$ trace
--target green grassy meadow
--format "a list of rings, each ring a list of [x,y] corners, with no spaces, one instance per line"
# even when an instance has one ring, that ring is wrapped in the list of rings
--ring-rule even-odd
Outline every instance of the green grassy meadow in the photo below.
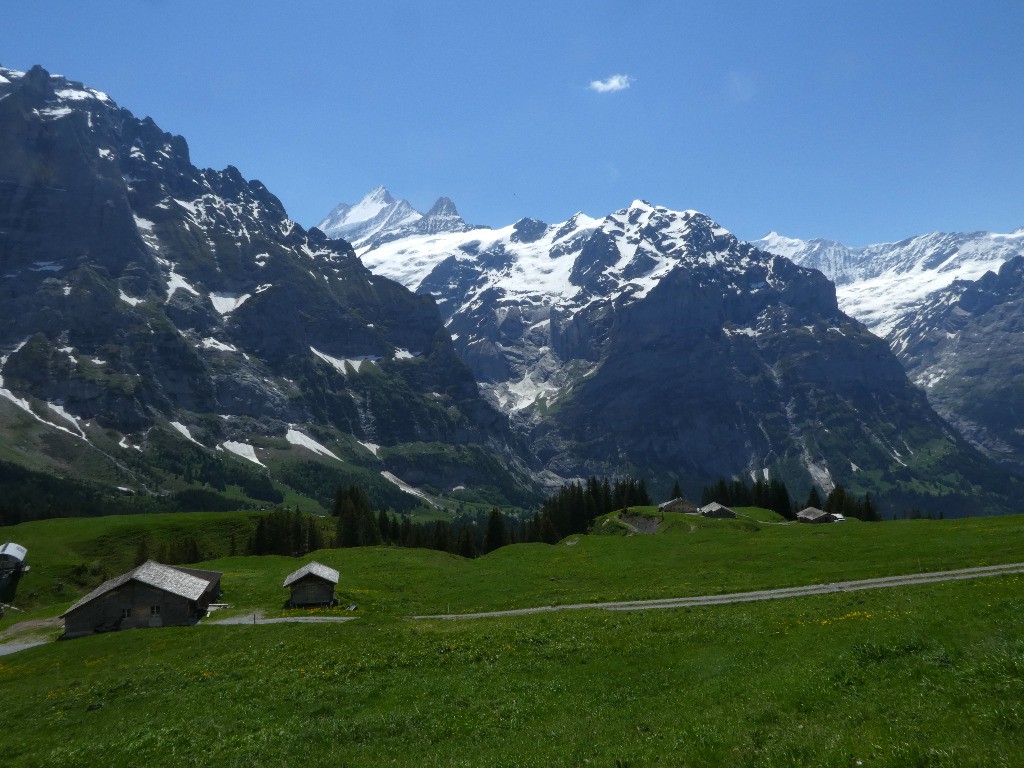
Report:
[[[1024,561],[1024,517],[805,526],[665,514],[658,536],[576,535],[557,545],[513,545],[472,561],[433,551],[382,547],[322,551],[306,558],[228,557],[203,564],[224,571],[225,600],[237,611],[257,609],[283,615],[283,576],[311,558],[340,568],[342,601],[357,603],[357,622],[175,628],[114,633],[41,646],[0,658],[0,690],[17,692],[5,700],[0,750],[13,766],[115,765],[723,766],[1016,766],[1024,761],[1024,577],[1014,576],[715,607],[621,612],[593,610],[455,621],[409,619],[413,615],[713,593]],[[40,583],[96,553],[96,541],[132,550],[132,536],[110,539],[121,520],[93,520],[93,530],[62,528],[87,521],[56,520],[0,529],[0,537],[25,542]],[[33,615],[55,615],[73,598],[59,594]],[[231,519],[212,515],[193,518],[203,528]]]

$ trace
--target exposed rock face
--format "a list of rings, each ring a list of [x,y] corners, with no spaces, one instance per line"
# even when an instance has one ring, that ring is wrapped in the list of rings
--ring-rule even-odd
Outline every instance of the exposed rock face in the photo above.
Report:
[[[400,455],[410,445],[471,445],[522,470],[522,454],[503,417],[481,400],[471,373],[454,352],[433,300],[368,272],[347,243],[290,222],[281,203],[260,182],[245,180],[237,169],[200,170],[191,165],[185,140],[162,131],[151,119],[139,120],[100,93],[37,68],[25,74],[0,69],[0,361],[1,404],[57,427],[114,457],[134,446],[145,446],[148,430],[177,422],[183,439],[267,465],[266,457],[310,457],[300,438],[282,441],[291,424],[349,446],[374,471],[387,468],[386,449],[379,458],[355,441],[388,447]],[[454,468],[447,477],[424,478],[439,490],[462,481]],[[274,449],[251,447],[263,439],[279,438]],[[341,462],[321,452],[316,460]]]
[[[460,355],[470,365],[490,400],[513,416],[548,470],[560,476],[631,472],[647,475],[655,484],[679,478],[690,493],[719,474],[783,478],[795,489],[815,483],[827,492],[834,483],[882,496],[889,511],[918,502],[955,514],[983,509],[972,497],[977,483],[990,480],[992,467],[940,420],[883,342],[838,309],[834,285],[821,274],[740,242],[702,213],[672,211],[639,201],[600,220],[579,214],[559,226],[527,219],[507,228],[404,238],[360,250],[365,264],[437,299]],[[918,492],[925,481],[943,501]]]
[[[989,272],[976,281],[956,281],[904,318],[891,333],[891,346],[905,365],[913,381],[924,389],[935,408],[981,450],[1017,474],[1024,473],[1024,295],[1024,257],[1018,256],[1004,263],[997,272]]]

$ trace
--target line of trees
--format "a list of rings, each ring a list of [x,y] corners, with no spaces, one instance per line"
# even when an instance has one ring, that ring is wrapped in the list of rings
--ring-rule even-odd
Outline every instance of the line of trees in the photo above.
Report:
[[[714,484],[704,487],[701,496],[701,506],[714,502],[730,507],[737,506],[756,506],[774,511],[786,519],[795,519],[796,513],[787,487],[781,480],[773,479],[768,481],[759,480],[751,484],[739,479],[729,480],[720,477]]]
[[[646,506],[652,503],[644,481],[631,478],[610,482],[607,477],[601,480],[592,475],[585,483],[574,482],[566,485],[542,503],[541,508],[526,525],[525,540],[532,542],[554,543],[571,534],[586,532],[595,519],[616,510],[636,506]]]
[[[859,497],[845,490],[842,485],[836,485],[834,489],[830,492],[823,506],[808,504],[808,506],[818,506],[831,513],[839,513],[845,516],[871,522],[877,522],[881,519],[877,509],[869,494]],[[816,488],[811,491],[816,495]]]
[[[338,488],[333,511],[336,519],[335,544],[339,547],[372,546],[380,544],[438,549],[467,557],[474,557],[517,542],[535,542],[554,543],[571,534],[585,532],[596,518],[618,509],[652,504],[644,481],[630,478],[613,481],[591,477],[585,483],[575,482],[566,485],[546,500],[532,517],[525,519],[504,514],[497,508],[471,515],[460,515],[450,521],[413,522],[408,516],[398,516],[383,510],[374,513],[368,495],[356,485]]]

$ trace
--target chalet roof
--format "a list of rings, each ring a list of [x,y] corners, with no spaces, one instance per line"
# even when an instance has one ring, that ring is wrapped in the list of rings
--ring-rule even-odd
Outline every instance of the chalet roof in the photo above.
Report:
[[[20,562],[24,561],[28,550],[23,546],[12,542],[8,542],[0,546],[0,556],[8,556]]]
[[[283,587],[287,587],[306,576],[311,575],[317,577],[336,585],[341,577],[337,570],[316,562],[311,562],[288,575],[284,580]]]
[[[662,511],[680,507],[690,509],[696,509],[695,505],[682,497],[678,497],[662,503],[657,506]]]
[[[711,513],[721,510],[732,511],[731,509],[717,502],[712,502],[700,508],[700,512],[705,515]]]
[[[812,507],[808,507],[797,513],[797,518],[803,520],[814,521],[830,514],[818,508]]]
[[[133,580],[141,583],[190,600],[198,600],[210,585],[210,581],[193,575],[173,567],[150,560],[129,572],[105,582],[79,600],[60,616],[63,617],[90,602],[112,591]]]

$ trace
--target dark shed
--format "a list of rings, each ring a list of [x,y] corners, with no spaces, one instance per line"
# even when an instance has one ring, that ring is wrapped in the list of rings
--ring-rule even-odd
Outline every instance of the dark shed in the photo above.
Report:
[[[148,561],[129,572],[105,582],[77,602],[60,617],[65,619],[64,637],[71,638],[104,631],[151,627],[192,625],[204,615],[209,605],[220,593],[220,573],[181,568]]]
[[[283,587],[292,589],[289,603],[292,607],[315,605],[334,605],[336,601],[334,590],[339,580],[340,576],[337,570],[316,562],[311,562],[290,574],[284,579]]]

